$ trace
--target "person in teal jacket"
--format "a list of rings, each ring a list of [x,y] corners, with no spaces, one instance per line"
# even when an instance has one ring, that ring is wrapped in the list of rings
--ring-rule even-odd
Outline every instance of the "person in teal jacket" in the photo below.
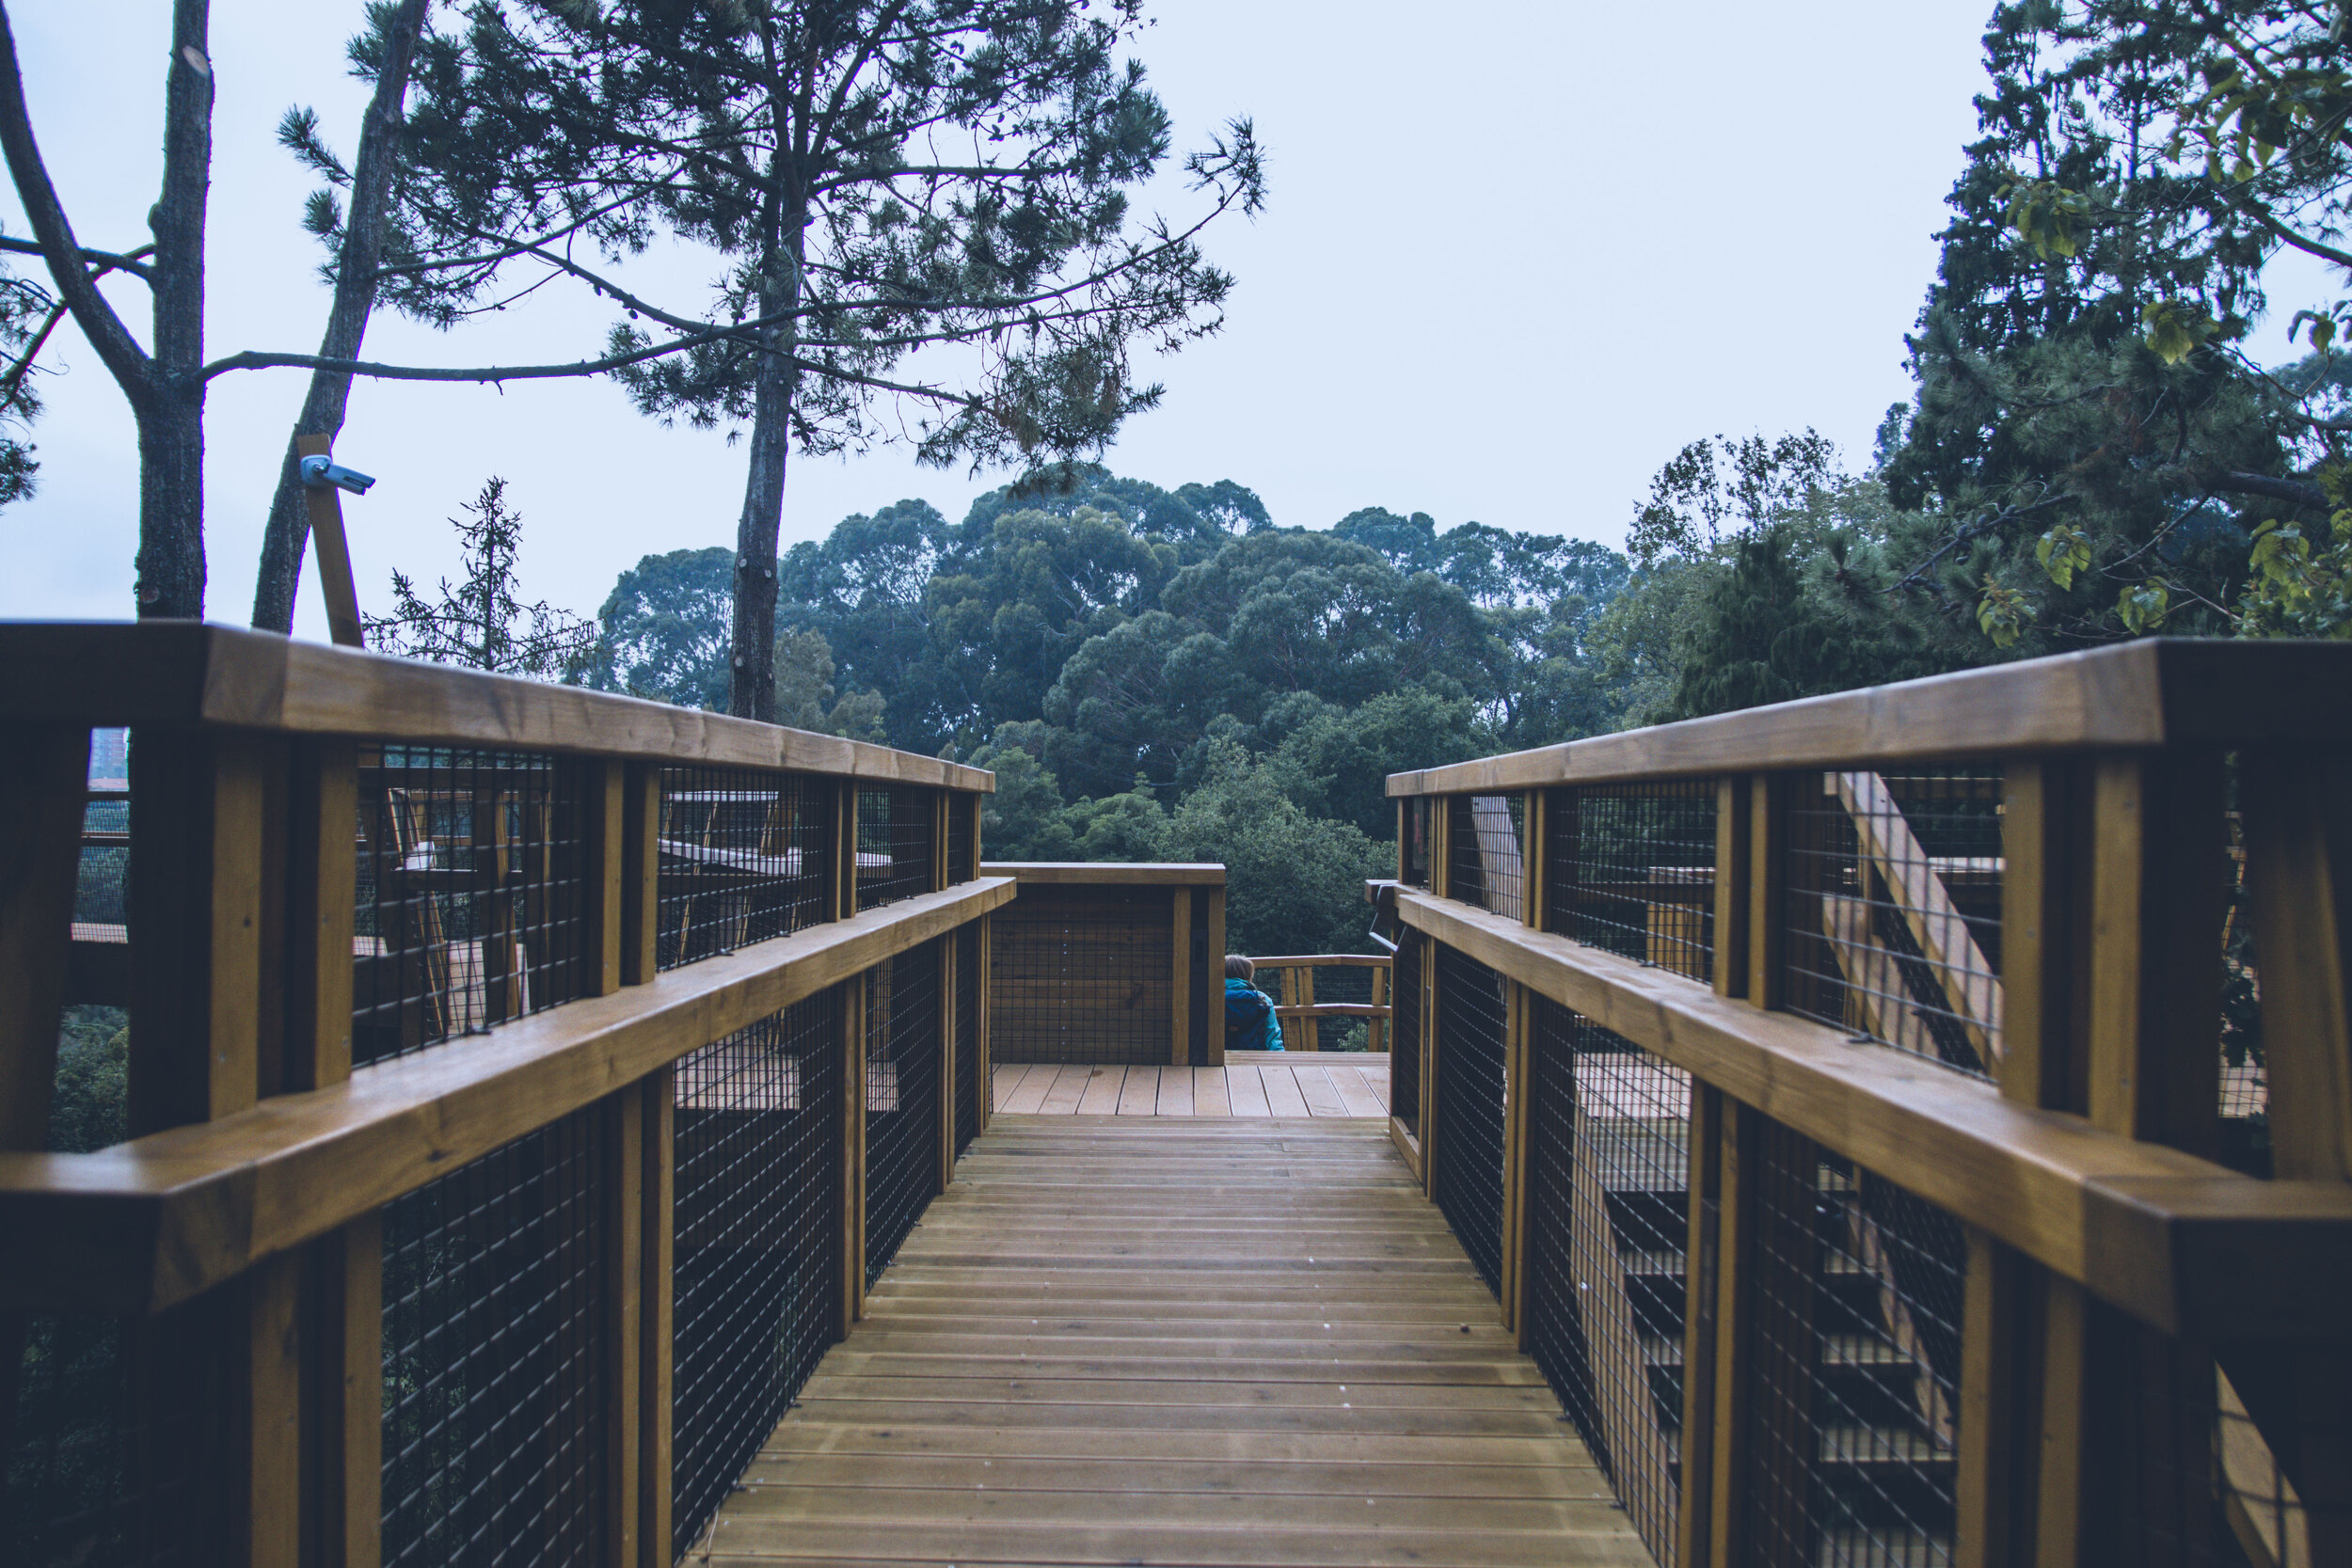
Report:
[[[1225,960],[1226,1049],[1281,1052],[1285,1048],[1279,1023],[1271,999],[1253,986],[1254,962],[1247,957],[1228,956]]]

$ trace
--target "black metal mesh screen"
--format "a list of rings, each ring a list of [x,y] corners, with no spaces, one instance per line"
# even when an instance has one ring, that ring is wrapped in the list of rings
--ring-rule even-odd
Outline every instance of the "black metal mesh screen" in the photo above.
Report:
[[[1033,886],[993,915],[989,1003],[993,1062],[1165,1065],[1172,1057],[1173,905],[1167,888]]]
[[[1760,1145],[1754,1209],[1754,1315],[1747,1374],[1746,1476],[1736,1491],[1752,1561],[1775,1564],[1941,1564],[1950,1560],[1955,1509],[1955,1430],[1966,1254],[1960,1222],[1893,1184],[1829,1154],[1790,1130],[1759,1117]]]
[[[230,1397],[232,1370],[221,1353],[237,1292],[231,1288],[156,1318],[134,1323],[90,1314],[24,1317],[0,1314],[0,1352],[8,1374],[0,1385],[0,1561],[20,1568],[160,1568],[226,1560],[235,1521],[229,1516],[230,1500],[201,1480],[202,1463],[230,1438],[220,1427]]]
[[[660,829],[658,965],[664,970],[821,923],[829,916],[835,787],[826,780],[759,769],[692,767],[663,769]]]
[[[595,1104],[523,1137],[388,1205],[384,1212],[384,1563],[587,1564],[603,1560],[607,1372],[606,1107]]]
[[[976,921],[959,929],[952,939],[956,944],[954,1014],[955,1044],[955,1151],[961,1156],[979,1131],[980,1078],[978,1032],[980,987],[980,925]]]
[[[886,789],[860,788],[857,793],[857,907],[862,911],[934,891],[935,791],[895,786]]]
[[[1678,1489],[1689,1202],[1690,1078],[1641,1048],[1546,998],[1531,997],[1525,1296],[1530,1348],[1661,1568],[1673,1564]]]
[[[1404,880],[1410,886],[1427,889],[1430,878],[1430,827],[1433,802],[1426,797],[1414,797],[1402,801],[1401,831],[1404,836],[1403,848]]]
[[[77,939],[124,941],[127,927],[126,881],[129,847],[129,793],[127,788],[103,788],[92,785],[87,792],[73,918]]]
[[[534,752],[363,745],[359,761],[353,1047],[355,1063],[375,1062],[553,1006],[581,994],[588,979],[585,763]]]
[[[1420,1129],[1420,1082],[1422,993],[1421,985],[1422,944],[1426,939],[1416,928],[1402,928],[1392,964],[1392,1036],[1390,1056],[1391,1115],[1418,1135]]]
[[[1700,780],[1550,791],[1547,797],[1545,831],[1546,928],[1552,932],[1700,980],[1711,979],[1714,944],[1714,877],[1718,788],[1713,781]]]
[[[940,1057],[941,1042],[940,942],[936,939],[881,964],[866,974],[866,1259],[868,1282],[878,1279],[941,1186]]]
[[[1900,775],[1859,772],[1800,775],[1788,812],[1785,942],[1788,1006],[1791,1010],[1980,1075],[1998,1054],[2001,1013],[2000,959],[2002,868],[1999,767],[1913,768]]]
[[[977,863],[975,854],[976,805],[980,797],[963,792],[950,792],[947,797],[946,879],[950,885],[970,880],[977,875]]]
[[[674,1551],[682,1556],[706,1527],[837,1334],[840,1300],[842,1047],[836,990],[829,989],[678,1061],[675,1087]]]
[[[1437,949],[1436,1047],[1433,1067],[1435,1116],[1432,1196],[1489,1288],[1499,1291],[1502,1275],[1502,1170],[1504,1150],[1506,1014],[1505,982],[1495,971],[1442,944]]]
[[[1523,911],[1524,869],[1524,798],[1519,795],[1454,796],[1449,802],[1446,895],[1517,918]]]

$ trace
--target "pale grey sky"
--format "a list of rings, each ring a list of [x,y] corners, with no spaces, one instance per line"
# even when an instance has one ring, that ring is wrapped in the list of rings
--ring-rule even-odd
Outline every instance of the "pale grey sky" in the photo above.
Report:
[[[1138,47],[1188,147],[1232,114],[1253,115],[1272,158],[1269,210],[1211,234],[1211,252],[1239,277],[1226,332],[1152,368],[1169,393],[1107,456],[1113,468],[1167,485],[1231,478],[1260,492],[1279,523],[1324,527],[1365,504],[1615,543],[1650,473],[1693,436],[1817,426],[1860,462],[1886,405],[1908,395],[1901,343],[1932,273],[1944,198],[1972,133],[1985,0],[1809,0],[1776,8],[1723,0],[1658,7],[1565,0],[1329,6],[1263,0],[1166,0]],[[363,605],[381,610],[394,566],[428,581],[453,566],[449,515],[494,472],[527,517],[524,565],[530,594],[592,614],[620,571],[649,551],[731,542],[743,477],[739,448],[640,419],[609,382],[478,388],[360,383],[337,455],[383,482],[347,508]],[[214,7],[216,156],[211,211],[209,351],[315,348],[326,302],[299,209],[312,182],[273,141],[289,103],[314,103],[334,144],[349,149],[363,94],[341,57],[359,0],[233,0]],[[12,9],[40,138],[86,245],[137,245],[156,185],[168,8],[164,0],[19,0]],[[84,342],[63,331],[52,358],[40,496],[0,515],[0,616],[128,615],[135,519],[135,440],[119,393]],[[241,372],[214,383],[209,418],[210,617],[246,620],[260,531],[303,372]],[[446,337],[380,315],[370,356],[463,364],[579,356],[599,342],[610,317],[600,302],[555,293]],[[787,489],[785,542],[819,535],[846,514],[921,496],[953,518],[999,477],[927,471],[887,448],[859,458],[796,463]],[[690,303],[713,269],[705,258],[670,253],[632,273]],[[324,621],[306,568],[298,630],[323,638]],[[114,284],[111,296],[143,334],[138,286]],[[11,195],[0,199],[10,232],[26,232]]]

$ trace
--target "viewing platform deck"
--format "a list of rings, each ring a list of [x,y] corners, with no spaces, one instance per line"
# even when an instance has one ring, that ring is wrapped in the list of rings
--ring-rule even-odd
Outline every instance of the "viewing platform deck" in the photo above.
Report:
[[[1332,1053],[1228,1052],[1225,1066],[1209,1068],[1098,1065],[1004,1064],[993,1069],[994,1103],[1000,1113],[1018,1115],[1210,1117],[1367,1117],[1382,1121],[1390,1115],[1389,1063],[1386,1053]]]
[[[1496,1323],[1494,1298],[1391,1145],[1381,1119],[1012,1116],[1000,1111],[867,1297],[866,1315],[822,1362],[688,1560],[710,1564],[885,1559],[897,1562],[1279,1564],[1646,1564],[1650,1560],[1540,1371]]]

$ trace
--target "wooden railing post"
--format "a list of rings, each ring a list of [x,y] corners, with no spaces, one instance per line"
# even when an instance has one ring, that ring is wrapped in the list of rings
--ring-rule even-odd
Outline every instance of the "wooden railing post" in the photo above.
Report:
[[[665,1067],[643,1082],[643,1241],[639,1250],[643,1275],[639,1356],[638,1568],[669,1568],[674,1560],[674,1367],[675,1157],[675,1069]]]
[[[0,733],[0,994],[8,1003],[0,1011],[0,1151],[39,1151],[46,1147],[85,816],[90,734],[87,727],[12,726]],[[19,1369],[5,1341],[0,1346],[0,1395],[12,1390]],[[0,1406],[0,1422],[12,1418],[13,1401]]]
[[[656,764],[633,763],[626,765],[622,784],[621,856],[619,863],[619,932],[622,984],[636,985],[650,981],[658,972],[660,836],[662,795],[661,768]]]
[[[865,1234],[866,1116],[866,995],[868,976],[863,973],[840,983],[837,993],[843,1053],[842,1107],[842,1230],[841,1333],[845,1337],[862,1315],[866,1287]]]
[[[939,1089],[940,1113],[938,1166],[942,1192],[953,1183],[956,1162],[956,1079],[959,1052],[969,1047],[957,1038],[958,942],[952,933],[938,941]]]
[[[977,1132],[985,1132],[993,1116],[993,1060],[990,1028],[989,999],[993,971],[993,916],[979,920],[977,948],[978,970],[976,980],[975,1041],[976,1101],[978,1121]],[[1222,1061],[1221,1031],[1211,1030],[1211,1051],[1215,1059]],[[974,863],[977,875],[979,861]]]
[[[2352,760],[2343,751],[2289,752],[2261,749],[2240,754],[2240,789],[2247,855],[2246,881],[2261,974],[2261,1006],[2273,1172],[2279,1180],[2342,1182],[2352,1179]],[[2352,1354],[2340,1347],[2301,1351],[2233,1346],[2220,1355],[2229,1378],[2302,1503],[2312,1563],[2352,1561]]]
[[[1172,1066],[1189,1066],[1191,1059],[1190,1048],[1193,996],[1191,934],[1191,889],[1179,885],[1169,889],[1171,903],[1171,1036],[1168,1060]]]
[[[1747,974],[1744,996],[1757,1007],[1778,1008],[1784,995],[1783,931],[1787,864],[1787,818],[1793,781],[1788,774],[1758,774],[1748,780],[1749,830],[1748,912],[1745,923]]]
[[[645,1445],[643,1371],[645,1213],[644,1091],[641,1084],[607,1096],[602,1111],[606,1124],[603,1214],[598,1219],[607,1238],[600,1293],[603,1310],[604,1379],[608,1392],[602,1494],[605,1560],[612,1568],[641,1568],[642,1469]]]
[[[1225,1066],[1225,1033],[1223,1025],[1222,985],[1223,965],[1226,953],[1225,888],[1221,884],[1206,889],[1207,907],[1206,930],[1210,1015],[1206,1027],[1207,1065],[1219,1068]]]
[[[1529,1219],[1526,1196],[1526,1176],[1530,1150],[1527,1132],[1532,1067],[1532,996],[1525,986],[1506,979],[1503,1085],[1504,1124],[1502,1144],[1500,1304],[1503,1329],[1515,1335],[1521,1349],[1527,1348],[1525,1240]]]

